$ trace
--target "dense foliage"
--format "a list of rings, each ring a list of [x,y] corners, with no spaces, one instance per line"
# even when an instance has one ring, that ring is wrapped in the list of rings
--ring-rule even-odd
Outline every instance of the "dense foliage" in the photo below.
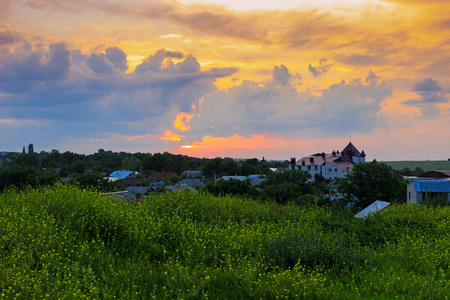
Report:
[[[235,179],[225,180],[220,179],[216,182],[211,182],[206,185],[205,189],[210,193],[217,196],[235,195],[239,195],[244,196],[255,198],[261,196],[260,192],[255,188],[251,184],[250,179],[244,180],[243,181]]]
[[[22,189],[28,186],[35,187],[51,185],[59,181],[59,177],[55,174],[51,172],[46,172],[42,171],[37,168],[25,166],[20,166],[4,167],[0,168],[0,192],[5,189],[15,187],[13,188]]]
[[[187,193],[164,194],[153,197],[134,205],[122,204],[88,191],[69,186],[57,186],[40,190],[6,191],[0,196],[0,297],[6,299],[236,299],[378,299],[397,298],[442,299],[450,295],[450,208],[405,205],[394,205],[367,219],[358,219],[321,208],[258,202],[238,197],[220,197]]]
[[[216,158],[212,159],[191,157],[184,155],[176,154],[172,154],[168,152],[151,154],[149,153],[139,153],[115,152],[99,149],[96,153],[89,155],[79,154],[68,151],[62,153],[58,150],[25,153],[15,153],[11,152],[6,155],[8,166],[21,165],[51,170],[59,173],[60,177],[76,177],[84,174],[88,171],[98,172],[109,174],[114,171],[124,169],[126,170],[137,171],[145,175],[152,171],[172,171],[180,174],[187,170],[202,170],[205,177],[219,177],[225,175],[232,175],[267,174],[269,171],[269,167],[283,167],[287,165],[287,161],[266,162],[264,159],[260,160],[254,158],[243,160],[238,162],[230,158]]]
[[[311,178],[311,176],[307,171],[295,170],[286,170],[283,172],[273,172],[268,174],[267,179],[263,182],[262,186],[265,193],[268,197],[274,200],[278,203],[285,203],[289,201],[295,201],[299,199],[305,195],[313,193],[313,186],[312,182],[308,182]]]
[[[403,180],[401,176],[390,171],[388,166],[383,164],[372,164],[368,163],[364,164],[360,163],[355,165],[354,166],[352,172],[347,174],[346,179],[336,179],[338,193],[339,192],[343,195],[346,202],[351,204],[356,208],[364,208],[377,200],[389,202],[406,202],[406,187],[407,183]]]
[[[100,192],[114,192],[118,190],[124,190],[124,188],[119,181],[111,181],[106,178],[100,173],[92,173],[84,175],[80,175],[68,182],[77,185],[82,188],[94,189]]]

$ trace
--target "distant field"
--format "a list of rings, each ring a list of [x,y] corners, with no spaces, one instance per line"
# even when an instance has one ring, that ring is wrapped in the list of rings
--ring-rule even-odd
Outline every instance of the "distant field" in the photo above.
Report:
[[[419,167],[425,171],[440,170],[449,170],[450,172],[450,161],[444,160],[440,161],[382,161],[382,163],[389,165],[394,169],[398,169],[400,170],[407,167],[413,170]]]

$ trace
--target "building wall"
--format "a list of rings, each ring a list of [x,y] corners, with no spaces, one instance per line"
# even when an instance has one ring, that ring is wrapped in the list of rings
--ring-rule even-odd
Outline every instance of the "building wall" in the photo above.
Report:
[[[357,164],[358,163],[365,163],[365,157],[352,156],[352,161]]]
[[[407,203],[418,204],[422,201],[422,193],[418,192],[417,193],[414,186],[414,182],[411,182],[411,183],[407,185]]]
[[[322,168],[322,176],[326,179],[345,178],[348,173],[348,171],[342,169],[328,163],[325,163],[324,167],[323,165]]]
[[[328,163],[324,163],[326,164],[322,166],[317,165],[307,166],[308,165],[302,166],[293,166],[289,165],[287,169],[290,170],[295,169],[309,172],[313,179],[315,174],[319,174],[321,175],[326,179],[330,179],[334,180],[336,178],[345,178],[348,173],[348,171],[342,169]]]

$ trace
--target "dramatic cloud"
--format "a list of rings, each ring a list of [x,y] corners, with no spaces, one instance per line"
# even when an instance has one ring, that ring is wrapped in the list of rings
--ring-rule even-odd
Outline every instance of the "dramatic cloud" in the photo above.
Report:
[[[291,74],[290,74],[288,69],[283,65],[279,66],[281,67],[275,66],[274,67],[273,74],[273,78],[276,83],[283,86],[288,84],[290,79],[291,79]]]
[[[86,61],[86,65],[97,74],[112,74],[115,70],[113,64],[109,61],[104,53],[94,53],[89,56]]]
[[[22,40],[20,36],[17,34],[8,30],[4,31],[1,31],[0,34],[0,47],[6,45],[10,45]]]
[[[105,50],[105,52],[106,56],[116,69],[120,71],[125,72],[128,68],[127,56],[124,51],[120,49],[117,47],[110,47]]]
[[[55,136],[63,136],[65,132],[72,132],[73,137],[102,137],[111,133],[129,135],[142,135],[149,134],[167,141],[176,141],[177,132],[167,135],[172,127],[180,131],[188,130],[189,114],[192,110],[192,106],[206,93],[217,90],[213,84],[216,78],[234,74],[238,70],[234,68],[215,68],[208,71],[202,71],[198,62],[194,56],[162,49],[151,55],[131,73],[123,73],[127,68],[126,54],[119,48],[106,48],[105,53],[101,52],[84,55],[78,50],[69,51],[68,46],[63,43],[50,45],[48,50],[26,44],[13,51],[4,51],[0,64],[0,78],[9,84],[0,85],[0,119],[15,119],[20,120],[29,119],[40,120],[53,126],[46,130],[46,134],[52,132]],[[184,113],[182,119],[176,119],[178,113]],[[54,126],[54,122],[60,122],[58,126]]]
[[[211,1],[113,0],[90,0],[68,1],[48,0],[0,1],[0,121],[0,137],[9,150],[33,138],[36,144],[48,143],[50,149],[67,145],[66,149],[87,151],[102,147],[117,150],[162,151],[188,145],[206,147],[215,143],[219,148],[231,141],[238,144],[261,140],[257,147],[266,147],[274,141],[290,141],[288,145],[302,146],[292,140],[326,141],[332,137],[342,139],[360,133],[369,142],[376,132],[384,131],[379,149],[389,149],[398,140],[405,141],[406,134],[399,134],[397,128],[428,130],[435,130],[435,135],[450,138],[447,132],[450,105],[448,96],[450,80],[449,2],[436,0],[341,1],[337,0],[297,2],[295,9],[285,6],[283,1],[268,1],[276,10],[265,9],[267,2],[246,2],[246,10],[233,4],[217,5]],[[288,158],[292,148],[281,144]],[[299,72],[309,75],[303,79]],[[390,137],[391,131],[398,135]]]
[[[149,71],[157,72],[161,72],[163,68],[163,62],[167,59],[175,58],[180,59],[184,58],[184,56],[181,52],[177,52],[167,51],[164,49],[159,49],[154,55],[150,56],[146,59],[145,59],[143,63],[136,67],[135,73],[140,74],[145,73]],[[168,72],[173,71],[174,67],[173,63],[169,60],[169,66],[165,67],[164,70]]]
[[[317,77],[328,72],[330,67],[331,66],[327,65],[327,60],[326,58],[322,58],[319,60],[319,64],[315,67],[314,67],[310,64],[309,63],[308,71],[315,77]]]
[[[429,79],[424,79],[423,81],[416,84],[415,83],[414,91],[421,92],[439,92],[443,91],[443,88],[439,85],[437,81],[436,81],[431,78],[427,78]]]
[[[29,44],[25,44],[11,52],[9,48],[3,48],[0,52],[0,80],[7,84],[0,85],[0,91],[11,93],[25,93],[31,91],[38,91],[42,90],[44,84],[48,85],[55,81],[64,79],[69,74],[70,60],[70,52],[65,43],[51,44],[47,53],[40,48],[34,48]]]
[[[417,83],[414,85],[414,90],[421,98],[403,101],[403,104],[418,107],[422,110],[422,117],[428,119],[432,118],[436,118],[440,116],[440,108],[436,104],[448,102],[448,92],[443,89],[439,84],[439,83],[431,78],[429,78]]]
[[[219,91],[207,94],[199,105],[200,114],[193,117],[190,121],[191,131],[206,134],[200,129],[203,128],[209,136],[230,136],[234,134],[238,134],[245,137],[254,134],[273,134],[287,137],[301,134],[303,138],[326,134],[348,135],[354,133],[369,132],[373,129],[383,127],[383,117],[380,112],[382,102],[392,93],[392,88],[383,81],[378,80],[374,74],[370,75],[370,82],[366,85],[358,81],[347,83],[343,81],[324,90],[321,96],[314,96],[310,94],[299,92],[284,80],[280,86],[280,78],[286,79],[287,69],[282,72],[283,68],[275,66],[273,74],[273,81],[261,87],[257,82],[247,81],[226,91]]]

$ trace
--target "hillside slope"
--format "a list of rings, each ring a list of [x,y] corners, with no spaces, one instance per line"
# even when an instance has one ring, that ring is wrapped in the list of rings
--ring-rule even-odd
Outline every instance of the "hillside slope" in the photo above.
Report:
[[[168,194],[156,196],[134,205],[121,204],[92,192],[67,186],[60,185],[55,187],[20,192],[10,191],[0,196],[0,296],[6,299],[182,299],[260,299],[291,298],[320,299],[429,298],[440,299],[450,294],[450,209],[402,205],[389,207],[375,216],[365,220],[334,214],[328,210],[316,207],[282,206],[233,197],[217,197],[187,193]]]

